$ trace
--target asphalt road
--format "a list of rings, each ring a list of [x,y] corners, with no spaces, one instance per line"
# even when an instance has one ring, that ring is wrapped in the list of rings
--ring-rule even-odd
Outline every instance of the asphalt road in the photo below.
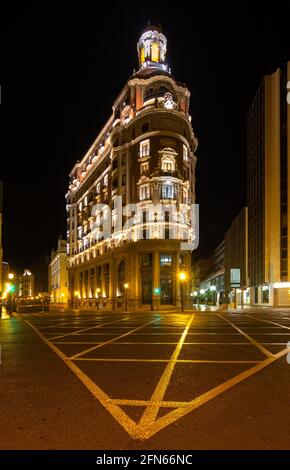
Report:
[[[0,383],[1,389],[0,412],[1,419],[0,449],[290,449],[290,365],[287,361],[287,344],[290,339],[290,309],[249,309],[242,312],[148,313],[125,314],[89,312],[61,312],[24,315],[0,320],[0,340],[1,350]]]

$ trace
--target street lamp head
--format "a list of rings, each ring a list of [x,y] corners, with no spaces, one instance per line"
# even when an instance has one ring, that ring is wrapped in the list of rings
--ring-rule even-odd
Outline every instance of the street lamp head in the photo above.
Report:
[[[75,291],[74,294],[77,298],[79,296],[79,292],[77,291]]]
[[[183,271],[182,270],[179,274],[179,280],[181,281],[185,281],[186,279],[186,273]]]
[[[64,294],[62,292],[61,295],[62,299],[64,296]]]
[[[124,283],[124,288],[127,289],[128,289],[129,285],[128,283]]]
[[[13,273],[9,273],[8,275],[8,279],[11,280],[14,278],[14,274]]]

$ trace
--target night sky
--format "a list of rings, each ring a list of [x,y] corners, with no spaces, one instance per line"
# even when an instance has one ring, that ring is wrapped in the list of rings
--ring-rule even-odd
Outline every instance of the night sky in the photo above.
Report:
[[[211,2],[147,2],[107,2],[108,7],[91,9],[87,6],[53,10],[37,10],[27,7],[2,14],[1,37],[1,164],[0,179],[4,181],[4,224],[3,229],[4,257],[16,270],[28,267],[39,257],[50,252],[60,233],[65,237],[66,229],[65,194],[67,189],[69,173],[75,162],[82,157],[110,115],[113,102],[137,65],[136,43],[148,20],[153,23],[161,23],[168,42],[167,61],[175,78],[186,84],[191,92],[191,110],[193,130],[199,141],[196,180],[197,201],[200,205],[200,239],[199,256],[205,256],[220,242],[232,219],[246,203],[246,111],[263,75],[270,73],[290,59],[290,36],[289,31],[290,11],[285,2],[272,2],[268,7],[264,1],[256,10],[249,2],[230,2],[231,7],[220,1],[214,7]]]

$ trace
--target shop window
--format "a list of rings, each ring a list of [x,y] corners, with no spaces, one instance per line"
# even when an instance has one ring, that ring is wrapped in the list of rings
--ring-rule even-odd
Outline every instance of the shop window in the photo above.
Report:
[[[161,254],[160,255],[160,266],[171,266],[172,264],[172,255],[167,253],[163,253]]]

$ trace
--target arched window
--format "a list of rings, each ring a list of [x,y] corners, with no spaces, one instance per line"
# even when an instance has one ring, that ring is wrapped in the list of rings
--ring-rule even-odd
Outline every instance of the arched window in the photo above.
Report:
[[[158,97],[163,98],[166,93],[171,93],[174,101],[177,102],[177,99],[175,94],[171,87],[167,87],[167,86],[163,84],[159,86],[155,84],[155,87],[150,87],[146,90],[144,98],[144,102],[145,102],[156,97]]]
[[[145,52],[144,47],[142,47],[140,53],[140,61],[142,65],[145,61]]]
[[[152,42],[151,47],[151,61],[155,62],[159,62],[159,46],[157,42]]]
[[[118,269],[118,288],[119,294],[123,293],[124,292],[125,274],[125,263],[123,259],[119,264]]]
[[[150,99],[154,96],[154,89],[151,87],[147,89],[145,94],[144,101],[146,101]]]
[[[168,88],[162,85],[162,86],[159,87],[160,94],[163,95],[169,91]]]

